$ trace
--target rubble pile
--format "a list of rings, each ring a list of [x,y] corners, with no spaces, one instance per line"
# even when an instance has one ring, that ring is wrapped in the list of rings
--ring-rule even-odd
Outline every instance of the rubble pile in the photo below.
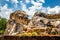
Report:
[[[28,14],[27,16],[26,12],[22,11],[19,11],[19,10],[15,12],[10,15],[10,18],[7,23],[7,27],[5,33],[3,34],[8,35],[6,34],[11,35],[16,35],[20,36],[18,35],[23,36],[42,36],[55,35],[60,35],[60,14],[47,14],[39,12],[36,12],[30,21],[30,19],[28,19]]]

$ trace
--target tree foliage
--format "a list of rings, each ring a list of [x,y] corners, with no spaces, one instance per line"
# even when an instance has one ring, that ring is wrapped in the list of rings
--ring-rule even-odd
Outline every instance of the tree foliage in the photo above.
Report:
[[[0,17],[0,34],[4,33],[6,26],[7,21],[6,20],[5,18]]]

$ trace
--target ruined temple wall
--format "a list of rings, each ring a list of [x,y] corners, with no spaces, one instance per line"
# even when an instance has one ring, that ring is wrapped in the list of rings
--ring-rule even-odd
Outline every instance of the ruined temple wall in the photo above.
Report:
[[[7,27],[4,34],[7,35],[11,35],[21,33],[23,29],[24,25],[27,25],[29,21],[28,16],[25,12],[21,11],[16,11],[10,15],[10,18],[7,23]]]
[[[42,26],[46,27],[43,25],[48,24],[48,22],[55,27],[57,27],[57,25],[60,25],[60,15],[59,17],[60,14],[47,14],[39,12],[36,12],[32,18],[29,24],[29,26],[39,26],[42,27]],[[42,19],[42,24],[41,22]],[[41,25],[40,26],[40,24],[41,24]]]
[[[42,29],[42,30],[45,30],[45,32],[46,32],[46,28],[48,28],[48,30],[47,31],[49,32],[48,30],[50,30],[50,27],[52,30],[53,28],[55,29],[56,28],[56,29],[59,29],[60,28],[60,16],[58,14],[57,15],[55,14],[50,15],[50,14],[44,14],[44,13],[37,12],[34,15],[31,20],[28,19],[28,15],[27,14],[25,14],[25,12],[22,11],[17,11],[13,13],[10,15],[10,18],[7,24],[7,27],[5,32],[5,34],[9,34],[9,35],[16,35],[16,34],[20,34],[23,31],[23,28],[27,26],[27,30],[29,28],[33,29],[34,28],[38,30],[39,29],[39,30]],[[57,30],[60,31],[60,30]],[[39,28],[37,29],[37,28]],[[9,30],[11,30],[9,31]],[[22,31],[21,30],[22,30]],[[43,32],[44,33],[44,32]],[[46,34],[46,33],[45,34]]]

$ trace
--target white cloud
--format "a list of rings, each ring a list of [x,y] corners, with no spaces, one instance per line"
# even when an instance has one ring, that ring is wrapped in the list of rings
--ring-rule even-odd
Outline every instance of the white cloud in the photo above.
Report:
[[[43,0],[36,0],[36,1],[41,3],[45,3],[45,1]]]
[[[45,1],[43,0],[36,0],[36,2],[45,3]],[[27,4],[28,3],[32,1],[35,1],[33,0],[25,0]]]
[[[56,13],[60,13],[60,6],[56,6],[53,8],[48,7],[47,9],[49,14],[54,13],[52,14]]]
[[[25,11],[29,10],[26,8],[26,4],[24,4],[21,0],[20,2],[22,8],[21,9],[21,10]]]
[[[33,0],[31,0],[31,3],[35,6],[41,6],[42,4],[43,3],[37,2],[36,2]]]
[[[11,0],[13,4],[14,3],[18,3],[18,0]]]
[[[60,6],[55,6],[54,8],[48,7],[44,7],[42,6],[40,10],[40,11],[44,13],[53,14],[60,13]]]
[[[18,0],[11,0],[12,6],[14,6],[14,8],[17,8],[19,6],[17,4],[19,3]]]
[[[11,12],[12,14],[12,9],[9,9],[7,4],[6,4],[2,7],[1,5],[0,8],[0,16],[8,19],[10,14]]]
[[[36,11],[36,10],[40,10],[42,7],[43,2],[44,4],[44,0],[39,0],[36,2],[33,0],[27,0],[29,1],[25,0],[29,3],[30,2],[34,5],[28,8],[27,10],[26,5],[27,4],[24,4],[21,0],[20,3],[22,7],[22,10],[26,11],[30,16],[31,18],[33,16]]]
[[[26,0],[26,3],[29,3],[30,1],[31,0]]]

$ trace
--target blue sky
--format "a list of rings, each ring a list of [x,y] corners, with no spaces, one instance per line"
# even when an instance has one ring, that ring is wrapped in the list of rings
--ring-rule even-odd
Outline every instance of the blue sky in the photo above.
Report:
[[[52,8],[56,6],[60,6],[60,0],[45,0],[45,3],[43,5],[44,7],[48,7],[48,6],[52,7]]]
[[[4,17],[8,19],[11,13],[17,10],[22,10],[26,12],[30,17],[31,18],[37,10],[41,12],[52,14],[56,13],[60,13],[60,3],[59,5],[60,1],[60,0],[0,0],[0,16]]]

